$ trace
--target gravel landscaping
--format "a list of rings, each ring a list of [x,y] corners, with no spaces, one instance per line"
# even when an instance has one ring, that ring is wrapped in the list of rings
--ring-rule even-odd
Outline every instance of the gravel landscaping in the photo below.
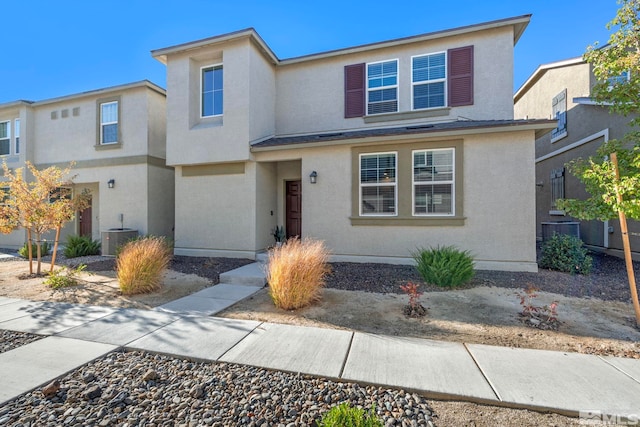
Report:
[[[4,330],[0,330],[0,354],[14,349],[23,345],[25,345],[40,339],[44,337],[41,336],[27,333],[12,331]]]
[[[116,426],[280,426],[285,427],[314,425],[330,407],[345,402],[368,409],[373,407],[387,426],[433,426],[433,413],[425,398],[400,390],[338,382],[296,374],[270,371],[258,368],[222,363],[205,363],[136,351],[131,352],[115,351],[58,379],[59,389],[46,398],[42,388],[27,393],[0,408],[0,426]]]

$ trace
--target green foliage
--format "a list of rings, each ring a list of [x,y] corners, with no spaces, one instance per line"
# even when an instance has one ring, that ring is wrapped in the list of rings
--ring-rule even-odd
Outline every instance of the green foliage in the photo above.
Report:
[[[367,414],[363,409],[350,407],[347,403],[343,403],[330,409],[330,411],[325,414],[318,425],[320,427],[382,427],[383,425],[382,421],[376,416],[372,408]]]
[[[59,269],[53,271],[49,273],[48,278],[44,282],[44,284],[54,289],[57,289],[65,287],[76,286],[79,284],[79,280],[78,275],[84,271],[88,267],[84,264],[79,264],[76,268],[66,267]]]
[[[46,241],[41,241],[41,256],[45,256],[49,254],[51,248],[50,244]],[[24,242],[26,243],[18,251],[19,255],[24,258],[29,258],[28,247],[28,242]],[[32,242],[32,256],[37,256],[37,244]]]
[[[577,177],[584,185],[590,197],[584,200],[570,199],[559,200],[557,206],[567,214],[577,218],[588,220],[598,219],[603,221],[618,218],[618,212],[623,211],[628,218],[640,220],[640,132],[630,132],[621,140],[612,140],[602,145],[597,151],[596,155],[585,160],[580,158],[573,161],[568,164],[569,171]],[[617,180],[614,166],[610,159],[611,153],[617,153],[619,176]],[[620,193],[622,201],[618,201],[616,190]]]
[[[84,256],[97,255],[101,254],[101,245],[99,241],[93,240],[87,236],[82,236],[72,235],[67,238],[67,240],[64,251],[65,257],[72,258]]]
[[[597,101],[610,103],[610,111],[625,115],[640,112],[640,20],[639,16],[640,8],[640,0],[619,0],[620,7],[615,17],[605,26],[609,30],[616,29],[610,36],[608,42],[605,46],[599,47],[597,43],[588,47],[583,57],[586,61],[592,65],[594,74],[598,81],[592,90],[592,95]],[[640,117],[636,117],[631,121],[632,125],[640,125]],[[618,79],[624,73],[629,73],[629,79]]]
[[[473,259],[469,251],[462,251],[453,246],[438,247],[427,249],[421,248],[412,255],[417,264],[417,269],[422,276],[426,283],[434,284],[441,287],[457,287],[471,280],[474,276]]]
[[[539,263],[540,267],[575,274],[582,274],[586,275],[590,273],[592,269],[592,257],[588,255],[588,251],[581,240],[574,236],[554,233],[552,237],[543,244],[541,259]]]

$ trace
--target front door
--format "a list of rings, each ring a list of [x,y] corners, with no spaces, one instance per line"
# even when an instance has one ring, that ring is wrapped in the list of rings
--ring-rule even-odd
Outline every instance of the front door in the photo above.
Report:
[[[286,181],[286,222],[285,226],[286,230],[286,237],[288,238],[296,236],[300,237],[301,235],[302,208],[301,201],[302,196],[301,191],[301,181]]]
[[[92,215],[91,198],[89,201],[88,207],[78,213],[79,219],[79,236],[85,236],[92,237]]]

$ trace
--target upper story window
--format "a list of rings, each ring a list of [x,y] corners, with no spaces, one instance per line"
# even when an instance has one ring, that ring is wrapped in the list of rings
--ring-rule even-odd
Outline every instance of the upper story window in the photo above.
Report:
[[[14,153],[19,155],[20,151],[20,119],[15,119],[14,122],[15,145],[15,149]]]
[[[0,155],[10,155],[10,141],[11,137],[10,132],[10,121],[4,121],[0,123]]]
[[[567,90],[565,89],[553,98],[552,103],[552,117],[558,120],[558,124],[556,128],[552,131],[551,136],[551,142],[554,142],[566,136],[567,136]]]
[[[360,215],[383,216],[396,215],[397,194],[396,187],[396,164],[397,153],[393,152],[382,153],[360,154]]]
[[[412,95],[413,109],[422,109],[440,107],[446,106],[446,52],[432,54],[412,57]]]
[[[221,63],[213,66],[202,67],[201,72],[201,116],[206,117],[219,116],[223,114],[223,67]]]
[[[454,215],[454,163],[454,157],[455,153],[453,148],[413,151],[413,215]]]
[[[100,144],[114,144],[118,143],[118,124],[119,120],[118,115],[118,101],[113,101],[109,102],[100,103]]]
[[[371,63],[367,64],[367,115],[398,112],[398,60],[390,60],[390,61]]]
[[[624,84],[630,80],[630,75],[629,71],[625,71],[620,74],[620,75],[613,77],[609,78],[608,81],[609,87],[611,88],[616,85],[620,84]]]

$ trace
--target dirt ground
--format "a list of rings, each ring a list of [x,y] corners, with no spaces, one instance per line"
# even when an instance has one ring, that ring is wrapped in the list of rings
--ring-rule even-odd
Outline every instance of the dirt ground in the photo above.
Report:
[[[308,307],[293,311],[286,311],[275,308],[268,295],[268,288],[220,313],[224,317],[342,329],[400,336],[407,336],[452,341],[565,351],[636,358],[640,358],[640,331],[634,327],[633,308],[627,303],[587,298],[576,298],[541,292],[535,305],[544,305],[558,300],[558,316],[561,323],[558,331],[539,330],[523,325],[518,315],[521,309],[515,289],[483,286],[444,292],[426,292],[419,301],[427,310],[427,316],[420,318],[409,318],[402,313],[409,298],[401,294],[323,289],[320,301]],[[82,273],[83,284],[71,288],[52,290],[43,284],[43,277],[21,280],[17,277],[28,272],[28,263],[24,261],[0,262],[0,296],[47,301],[59,301],[121,307],[151,308],[192,293],[213,284],[211,280],[194,274],[186,274],[170,270],[166,273],[162,290],[153,294],[125,297],[119,293],[114,270]],[[432,401],[438,426],[540,426],[567,426],[578,425],[577,419],[554,414],[545,414],[524,410],[502,408],[463,402],[448,402]]]
[[[26,299],[38,301],[53,301],[128,308],[135,308],[148,309],[196,292],[211,285],[210,280],[193,274],[186,274],[169,270],[165,275],[162,288],[158,293],[130,296],[125,296],[120,293],[115,271],[97,271],[80,273],[81,284],[77,286],[57,289],[52,289],[44,284],[45,277],[35,277],[21,280],[19,276],[29,274],[29,261],[16,260],[14,261],[0,262],[0,296]],[[49,265],[43,263],[43,270],[48,271]]]

